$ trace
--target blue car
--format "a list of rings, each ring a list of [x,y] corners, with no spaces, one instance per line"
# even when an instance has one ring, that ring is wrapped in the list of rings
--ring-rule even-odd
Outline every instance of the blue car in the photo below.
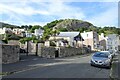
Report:
[[[111,67],[112,57],[111,53],[108,51],[99,51],[101,52],[97,52],[93,54],[90,62],[91,65],[94,66],[106,67],[110,68]]]

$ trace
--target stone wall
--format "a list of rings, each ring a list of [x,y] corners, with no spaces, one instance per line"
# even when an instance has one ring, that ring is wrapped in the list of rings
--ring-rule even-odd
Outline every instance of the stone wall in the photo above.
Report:
[[[72,47],[68,48],[62,47],[57,48],[51,47],[42,47],[41,50],[41,57],[51,58],[55,58],[57,53],[58,56],[56,57],[64,57],[77,55],[89,53],[88,51],[87,53],[87,48],[83,47],[85,48],[76,48]]]
[[[55,52],[57,50],[53,47],[41,47],[41,57],[52,58],[56,57],[55,56]]]
[[[111,80],[118,80],[120,79],[119,75],[119,66],[120,68],[119,64],[119,60],[120,56],[119,51],[117,56],[116,54],[113,58],[111,67],[110,72],[110,76]],[[118,79],[118,78],[119,78],[119,79]]]
[[[19,61],[19,53],[20,47],[17,45],[0,45],[0,46],[2,49],[1,53],[2,51],[2,63],[4,64],[13,63]]]
[[[20,44],[19,40],[10,40],[9,39],[8,44],[11,44],[14,45],[12,44],[16,45],[20,45]]]
[[[76,55],[85,54],[86,52],[85,48],[77,48],[71,47],[69,48],[60,48],[60,50],[59,57],[63,57],[72,56]]]

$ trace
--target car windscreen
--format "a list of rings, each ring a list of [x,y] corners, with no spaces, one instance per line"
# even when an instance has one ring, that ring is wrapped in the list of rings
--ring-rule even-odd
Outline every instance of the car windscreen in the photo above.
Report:
[[[104,52],[98,52],[96,53],[92,56],[97,57],[101,57],[108,58],[109,54],[110,53]]]

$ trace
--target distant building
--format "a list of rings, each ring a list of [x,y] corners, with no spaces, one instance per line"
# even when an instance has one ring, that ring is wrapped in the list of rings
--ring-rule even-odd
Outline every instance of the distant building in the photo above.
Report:
[[[48,39],[51,40],[56,40],[57,47],[58,46],[67,46],[68,45],[72,47],[76,47],[75,46],[79,47],[80,44],[81,46],[81,43],[77,43],[82,40],[83,40],[80,34],[80,32],[61,32],[56,36],[52,36]],[[79,46],[77,46],[77,45],[78,45]]]
[[[35,31],[34,35],[41,38],[44,32],[44,30],[40,29],[35,29]]]
[[[23,32],[25,32],[25,29],[14,28],[13,30],[13,34],[14,33],[18,35],[22,33]]]
[[[32,37],[32,33],[30,33],[26,31],[25,33],[26,37]]]
[[[102,51],[106,50],[106,39],[103,32],[102,34],[101,32],[101,35],[99,35],[99,50],[103,50]]]
[[[0,40],[0,44],[6,44],[4,42]]]
[[[3,27],[5,28],[0,28],[0,34],[5,34],[7,31],[10,32],[12,31],[11,28],[7,28]]]
[[[93,31],[87,32],[83,31],[85,32],[81,33],[82,38],[84,39],[83,44],[87,46],[90,46],[91,48],[91,50],[97,50],[99,46],[99,38],[97,32]]]
[[[106,37],[107,39],[107,45],[106,43],[107,50],[112,50],[117,51],[118,49],[119,44],[120,46],[120,35],[114,34],[110,34]]]
[[[19,40],[10,40],[9,39],[8,44],[15,45],[20,45],[20,44]]]

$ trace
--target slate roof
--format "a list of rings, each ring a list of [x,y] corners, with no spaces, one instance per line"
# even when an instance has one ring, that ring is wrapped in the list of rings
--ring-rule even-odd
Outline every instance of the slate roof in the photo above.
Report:
[[[60,32],[60,34],[56,37],[69,37],[74,38],[74,40],[83,40],[83,38],[81,39],[81,37],[80,32]]]
[[[57,36],[60,37],[74,37],[78,35],[79,35],[80,32],[59,32],[61,33]]]

